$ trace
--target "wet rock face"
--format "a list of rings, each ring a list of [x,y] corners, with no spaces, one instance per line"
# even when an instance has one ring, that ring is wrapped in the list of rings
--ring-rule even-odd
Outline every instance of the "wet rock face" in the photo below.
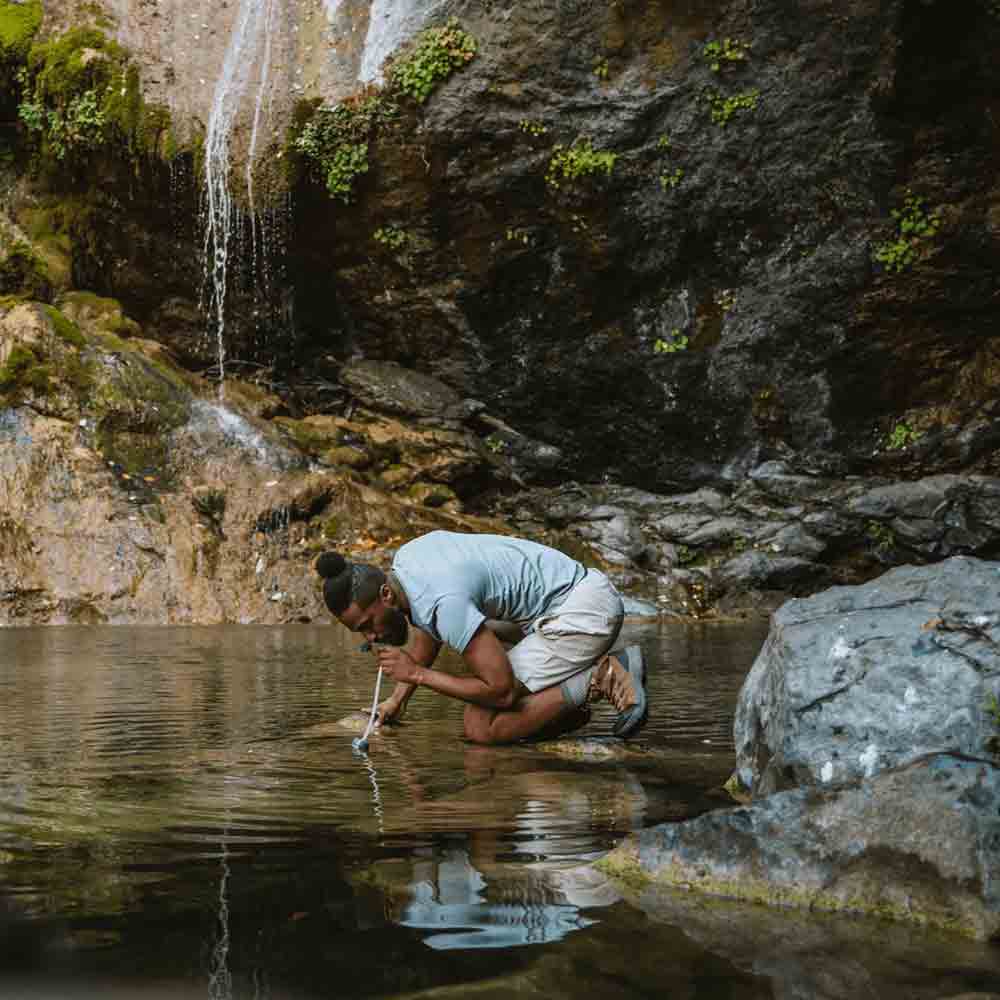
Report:
[[[948,750],[985,756],[1000,749],[997,715],[990,709],[1000,695],[1000,564],[958,556],[931,567],[899,567],[862,587],[830,589],[810,598],[788,602],[774,616],[769,637],[741,691],[734,725],[740,783],[758,798],[789,787],[822,786],[871,776],[930,752]]]
[[[944,467],[993,469],[996,367],[989,314],[996,281],[981,264],[996,248],[991,216],[996,180],[972,150],[986,150],[985,107],[969,96],[969,80],[994,80],[990,42],[998,27],[981,5],[955,19],[946,3],[815,4],[789,19],[785,4],[660,3],[513,5],[500,17],[467,3],[451,5],[481,42],[478,56],[428,103],[418,132],[378,148],[354,205],[329,207],[307,190],[297,192],[296,243],[308,249],[297,277],[304,323],[318,327],[330,310],[329,263],[335,266],[334,294],[352,349],[432,371],[509,423],[561,449],[578,478],[614,478],[659,492],[717,484],[770,457],[825,474],[880,470],[910,476]],[[919,245],[915,262],[899,273],[873,261],[873,252],[899,237],[890,209],[901,210],[909,186],[925,201],[923,212],[940,214],[940,231]],[[597,170],[555,187],[546,181],[556,143],[568,146],[580,136],[617,157],[609,176]],[[401,255],[372,247],[371,232],[388,223],[411,236],[412,251]],[[714,61],[703,53],[706,42],[733,40],[737,53]]]
[[[947,0],[858,0],[810,5],[789,19],[785,3],[676,0],[518,4],[379,2],[234,4],[122,3],[106,4],[115,37],[135,54],[149,100],[169,103],[180,129],[204,135],[218,98],[240,96],[231,134],[238,204],[259,196],[259,218],[239,222],[230,262],[225,333],[230,358],[308,375],[315,356],[397,363],[440,378],[461,399],[475,399],[516,435],[503,439],[533,481],[621,481],[655,492],[721,488],[771,458],[812,474],[876,473],[895,479],[973,470],[995,473],[1000,429],[996,389],[1000,375],[993,319],[999,228],[989,100],[1000,72],[993,56],[1000,23],[987,2],[970,2],[957,17]],[[72,242],[73,284],[119,298],[146,330],[191,364],[212,365],[215,337],[198,308],[205,276],[200,227],[202,167],[190,156],[166,168],[110,162],[95,172],[108,196],[89,194],[59,231]],[[378,63],[428,22],[456,15],[479,42],[476,57],[421,105],[405,104],[392,128],[374,141],[349,205],[330,197],[322,183],[299,177],[290,204],[261,181],[251,196],[242,174],[260,106],[259,160],[274,167],[293,97],[340,100],[360,83],[378,80]],[[46,4],[47,31],[73,24],[74,5]],[[229,64],[260,65],[267,50],[272,66],[267,87]],[[258,16],[238,48],[240,17],[252,6]],[[250,260],[265,243],[276,256],[263,267]],[[76,179],[54,197],[78,196]]]

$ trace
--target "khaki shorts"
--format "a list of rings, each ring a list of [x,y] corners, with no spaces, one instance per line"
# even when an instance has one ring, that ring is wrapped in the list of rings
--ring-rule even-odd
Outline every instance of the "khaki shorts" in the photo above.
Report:
[[[516,678],[533,694],[557,684],[592,665],[609,651],[619,635],[624,615],[622,598],[610,580],[601,572],[590,568],[583,579],[567,594],[562,603],[533,622],[528,635],[507,652]]]

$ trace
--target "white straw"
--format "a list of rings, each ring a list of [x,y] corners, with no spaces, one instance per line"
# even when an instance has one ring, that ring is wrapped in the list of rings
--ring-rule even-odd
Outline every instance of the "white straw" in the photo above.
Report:
[[[367,741],[375,719],[378,703],[380,688],[382,677],[382,668],[379,667],[372,706],[369,720],[363,735],[361,738],[361,742]]]

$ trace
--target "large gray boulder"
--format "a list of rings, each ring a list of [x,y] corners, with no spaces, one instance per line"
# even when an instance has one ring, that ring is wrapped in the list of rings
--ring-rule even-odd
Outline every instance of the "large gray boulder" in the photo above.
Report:
[[[993,750],[998,734],[998,720],[991,707],[1000,695],[1000,564],[968,557],[954,557],[934,566],[900,567],[861,587],[835,587],[809,598],[789,601],[774,615],[770,634],[741,691],[734,720],[739,783],[756,798],[790,787],[826,785],[875,774],[929,752],[952,751],[977,756]]]
[[[1000,563],[956,556],[934,566],[899,568],[864,586],[833,588],[811,598],[787,602],[774,616],[771,632],[741,691],[736,717],[737,777],[753,799],[748,807],[712,812],[685,823],[657,826],[632,837],[608,859],[608,870],[715,895],[780,905],[864,913],[958,931],[983,940],[1000,937],[1000,602]]]
[[[776,794],[747,808],[714,811],[682,824],[668,824],[644,830],[613,853],[602,865],[611,873],[640,868],[642,875],[664,885],[694,889],[707,894],[787,906],[867,914],[942,928],[987,941],[1000,935],[1000,764],[941,753],[881,775],[828,790],[801,788]]]

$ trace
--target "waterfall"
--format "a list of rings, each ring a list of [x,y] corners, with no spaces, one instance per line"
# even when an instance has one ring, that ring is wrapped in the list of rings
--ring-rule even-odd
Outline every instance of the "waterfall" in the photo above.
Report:
[[[254,464],[281,470],[293,468],[300,464],[300,459],[285,447],[269,440],[238,413],[221,404],[203,400],[195,400],[192,405],[190,421],[180,432],[199,450],[206,455],[216,455],[226,448],[235,448],[241,451],[247,459]]]
[[[272,35],[275,29],[275,8],[278,0],[241,0],[221,73],[216,83],[205,140],[203,217],[204,223],[203,254],[204,262],[202,308],[207,320],[207,335],[214,333],[220,384],[224,381],[226,356],[226,303],[231,256],[235,241],[244,224],[244,215],[234,200],[230,185],[231,140],[238,113],[250,87],[255,67],[259,67],[246,166],[247,202],[251,228],[251,264],[256,269],[258,242],[252,171],[270,80]]]
[[[251,266],[255,271],[257,258],[257,242],[256,211],[253,187],[253,169],[264,103],[265,93],[271,96],[265,87],[270,75],[271,53],[271,46],[274,28],[274,14],[275,0],[264,0],[266,6],[264,16],[264,50],[256,98],[246,165],[246,175],[248,202],[251,224]]]

